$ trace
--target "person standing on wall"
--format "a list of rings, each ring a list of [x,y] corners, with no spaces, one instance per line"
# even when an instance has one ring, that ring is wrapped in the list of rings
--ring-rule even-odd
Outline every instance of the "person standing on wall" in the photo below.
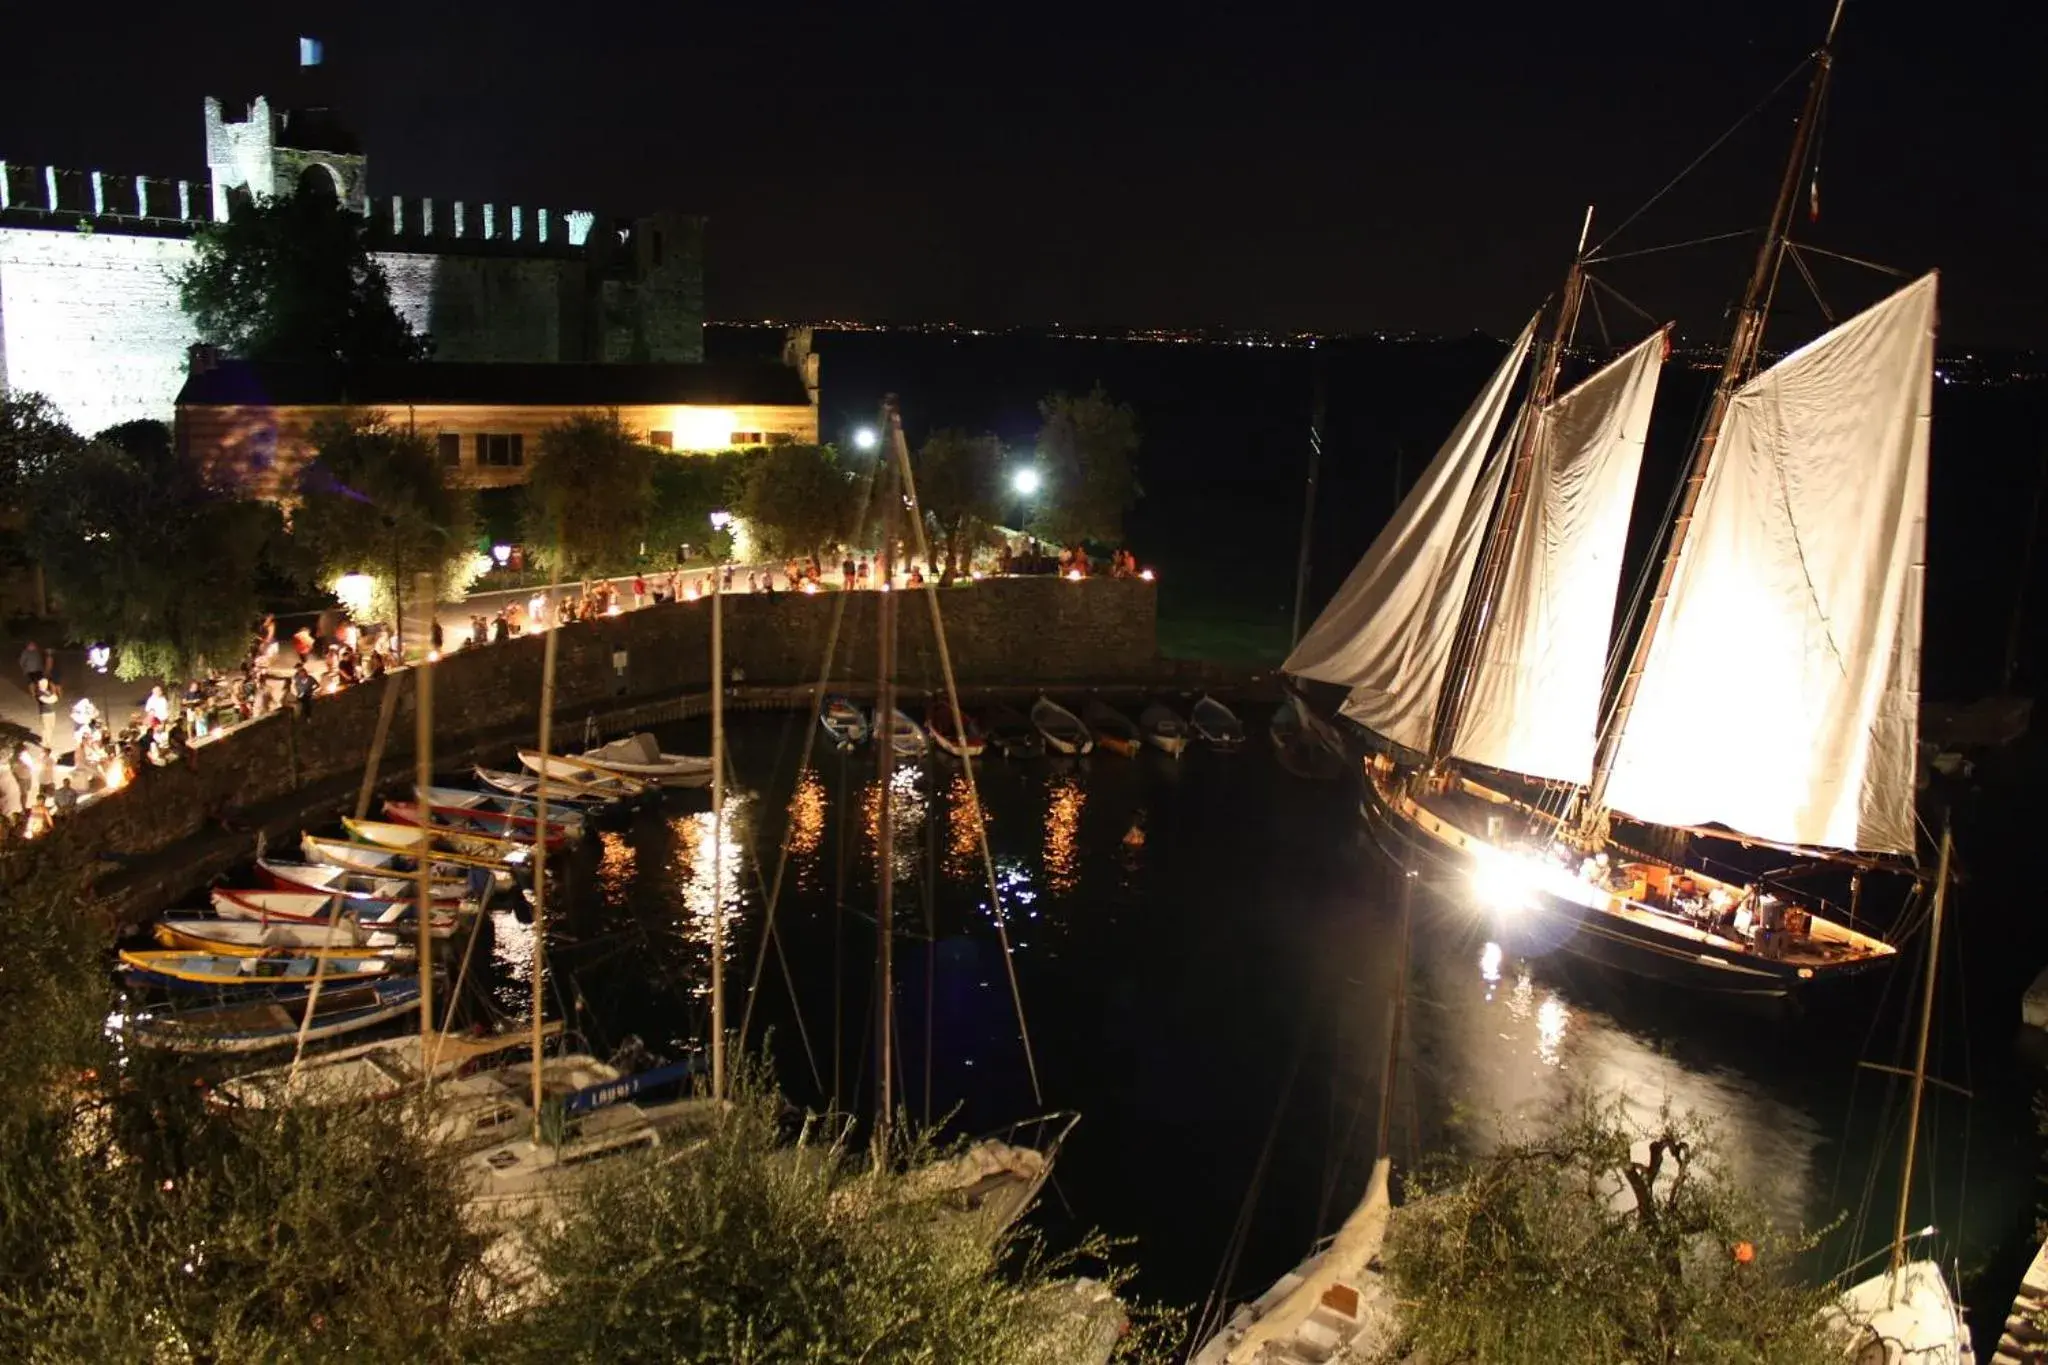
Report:
[[[37,674],[32,686],[32,694],[37,704],[43,748],[52,752],[56,750],[55,735],[59,712],[59,690],[46,674]]]
[[[34,640],[28,640],[19,658],[20,667],[26,679],[26,685],[32,690],[36,682],[45,675],[46,659],[39,645]]]

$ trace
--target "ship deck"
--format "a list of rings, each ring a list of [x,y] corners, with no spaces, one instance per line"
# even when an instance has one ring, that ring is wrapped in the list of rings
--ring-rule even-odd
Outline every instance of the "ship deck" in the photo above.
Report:
[[[1765,949],[1744,936],[1717,931],[1680,911],[1600,884],[1574,879],[1585,894],[1567,897],[1588,908],[1656,934],[1739,959],[1774,962],[1800,968],[1833,967],[1890,954],[1894,948],[1811,912],[1810,928],[1804,933],[1779,933]],[[1428,818],[1421,823],[1449,827],[1427,831],[1440,840],[1470,851],[1474,845],[1512,851],[1519,843],[1547,840],[1556,821],[1546,813],[1534,811],[1501,793],[1482,794],[1466,788],[1407,797],[1409,803]],[[1744,886],[1616,846],[1612,855],[1614,869],[1641,868],[1648,882],[1683,874],[1705,890],[1721,888],[1740,896]],[[1496,841],[1488,835],[1490,817],[1500,818],[1501,837]]]

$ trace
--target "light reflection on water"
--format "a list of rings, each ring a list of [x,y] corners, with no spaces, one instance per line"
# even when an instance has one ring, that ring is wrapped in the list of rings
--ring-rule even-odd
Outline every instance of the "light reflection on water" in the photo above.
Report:
[[[716,823],[712,811],[672,814],[667,820],[672,835],[670,869],[683,899],[675,926],[686,940],[709,953],[713,937],[713,922],[721,902],[725,911],[724,955],[728,968],[736,961],[746,928],[744,886],[753,873],[743,861],[743,849],[751,838],[752,793],[728,792],[722,841],[715,838]],[[708,974],[694,984],[694,993],[701,996],[709,993]],[[714,886],[715,849],[722,844],[722,862],[717,869],[718,886]]]
[[[955,773],[945,792],[947,807],[947,838],[942,868],[944,876],[957,881],[973,881],[982,875],[981,841],[983,829],[991,820],[984,809],[980,821],[975,818],[977,793],[969,786],[965,770]]]
[[[1045,822],[1043,855],[1048,889],[1059,895],[1068,895],[1077,890],[1080,878],[1080,818],[1087,799],[1085,788],[1075,774],[1068,772],[1055,777],[1048,785],[1048,802]]]
[[[891,865],[898,882],[916,877],[921,860],[923,824],[928,814],[928,803],[921,768],[908,764],[895,767],[890,778],[893,855]],[[875,868],[880,836],[880,789],[878,781],[871,780],[864,785],[861,795],[862,825],[864,832],[865,865],[871,870]]]
[[[616,905],[623,902],[636,874],[638,861],[637,848],[624,834],[616,831],[605,831],[600,834],[599,857],[596,873],[598,884],[607,903]]]
[[[1824,1180],[1817,1163],[1826,1138],[1811,1115],[1728,1067],[1694,1065],[1583,1002],[1575,1002],[1536,979],[1527,962],[1512,963],[1512,984],[1497,990],[1503,966],[1496,951],[1482,950],[1476,973],[1468,956],[1461,972],[1440,971],[1434,989],[1445,1008],[1429,1010],[1420,1025],[1444,1035],[1434,1053],[1449,1070],[1434,1085],[1468,1122],[1463,1139],[1483,1147],[1541,1116],[1576,1090],[1620,1100],[1638,1125],[1653,1126],[1667,1102],[1675,1113],[1692,1112],[1713,1123],[1733,1175],[1760,1196],[1774,1215],[1788,1222],[1819,1223],[1834,1211],[1815,1202]]]
[[[814,766],[804,771],[791,797],[788,807],[788,850],[793,867],[797,890],[814,891],[822,888],[818,855],[823,843],[830,807],[830,797],[820,773]]]

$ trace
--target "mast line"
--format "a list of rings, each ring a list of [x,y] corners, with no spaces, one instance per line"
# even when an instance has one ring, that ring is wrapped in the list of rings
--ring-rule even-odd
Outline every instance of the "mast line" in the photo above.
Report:
[[[531,1092],[532,1136],[536,1148],[542,1144],[544,1099],[542,1054],[544,1042],[546,898],[547,883],[548,801],[551,761],[552,719],[560,621],[558,600],[561,588],[561,535],[558,521],[555,550],[552,559],[547,607],[557,618],[548,624],[543,649],[543,670],[537,738],[542,758],[539,780],[535,784],[535,819],[531,1002],[532,1028]]]
[[[1574,329],[1584,292],[1586,245],[1595,208],[1589,204],[1563,290],[1553,330],[1535,370],[1516,433],[1514,459],[1490,523],[1487,543],[1477,572],[1468,585],[1452,656],[1452,665],[1438,704],[1431,749],[1433,767],[1447,758],[1470,696],[1472,676],[1480,653],[1480,647],[1493,618],[1522,504],[1528,495],[1542,414],[1553,398],[1567,343]]]
[[[1736,390],[1752,375],[1763,334],[1771,290],[1788,233],[1793,206],[1809,160],[1813,132],[1832,68],[1833,48],[1844,0],[1837,0],[1824,42],[1814,56],[1815,70],[1798,122],[1768,227],[1747,283],[1723,367],[1687,473],[1654,590],[1622,678],[1620,691],[1600,735],[1583,813],[1588,830],[1604,821],[1606,793],[1619,744],[1635,702],[1648,655],[1662,619],[1678,564],[1717,444]]]
[[[1320,458],[1322,454],[1326,409],[1326,364],[1323,349],[1318,345],[1312,363],[1312,407],[1309,431],[1309,456],[1298,558],[1290,638],[1290,649],[1300,641],[1306,592],[1308,584]]]
[[[1926,1065],[1952,842],[1951,827],[1945,823],[1941,841],[1935,894],[1932,902],[1925,981],[1921,1008],[1903,1167],[1890,1259],[1889,1303],[1896,1307],[1900,1272],[1903,1268],[1908,1205],[1917,1146],[1917,1136],[1926,1082]]]
[[[725,829],[725,771],[723,700],[722,588],[723,570],[713,574],[710,644],[713,847],[712,866],[713,905],[711,930],[712,1042],[712,1099],[723,1100],[727,1095],[726,1008],[724,980],[725,914],[723,840]]]

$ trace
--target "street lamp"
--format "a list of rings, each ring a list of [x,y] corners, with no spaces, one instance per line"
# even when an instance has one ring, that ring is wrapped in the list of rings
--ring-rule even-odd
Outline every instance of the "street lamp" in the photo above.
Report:
[[[864,427],[857,428],[853,434],[853,441],[857,450],[864,452],[873,452],[879,444],[879,435],[873,427]]]
[[[1019,500],[1016,517],[1017,529],[1022,530],[1026,511],[1025,505],[1041,491],[1043,481],[1039,470],[1035,466],[1026,465],[1016,469],[1010,476],[1010,485]]]

